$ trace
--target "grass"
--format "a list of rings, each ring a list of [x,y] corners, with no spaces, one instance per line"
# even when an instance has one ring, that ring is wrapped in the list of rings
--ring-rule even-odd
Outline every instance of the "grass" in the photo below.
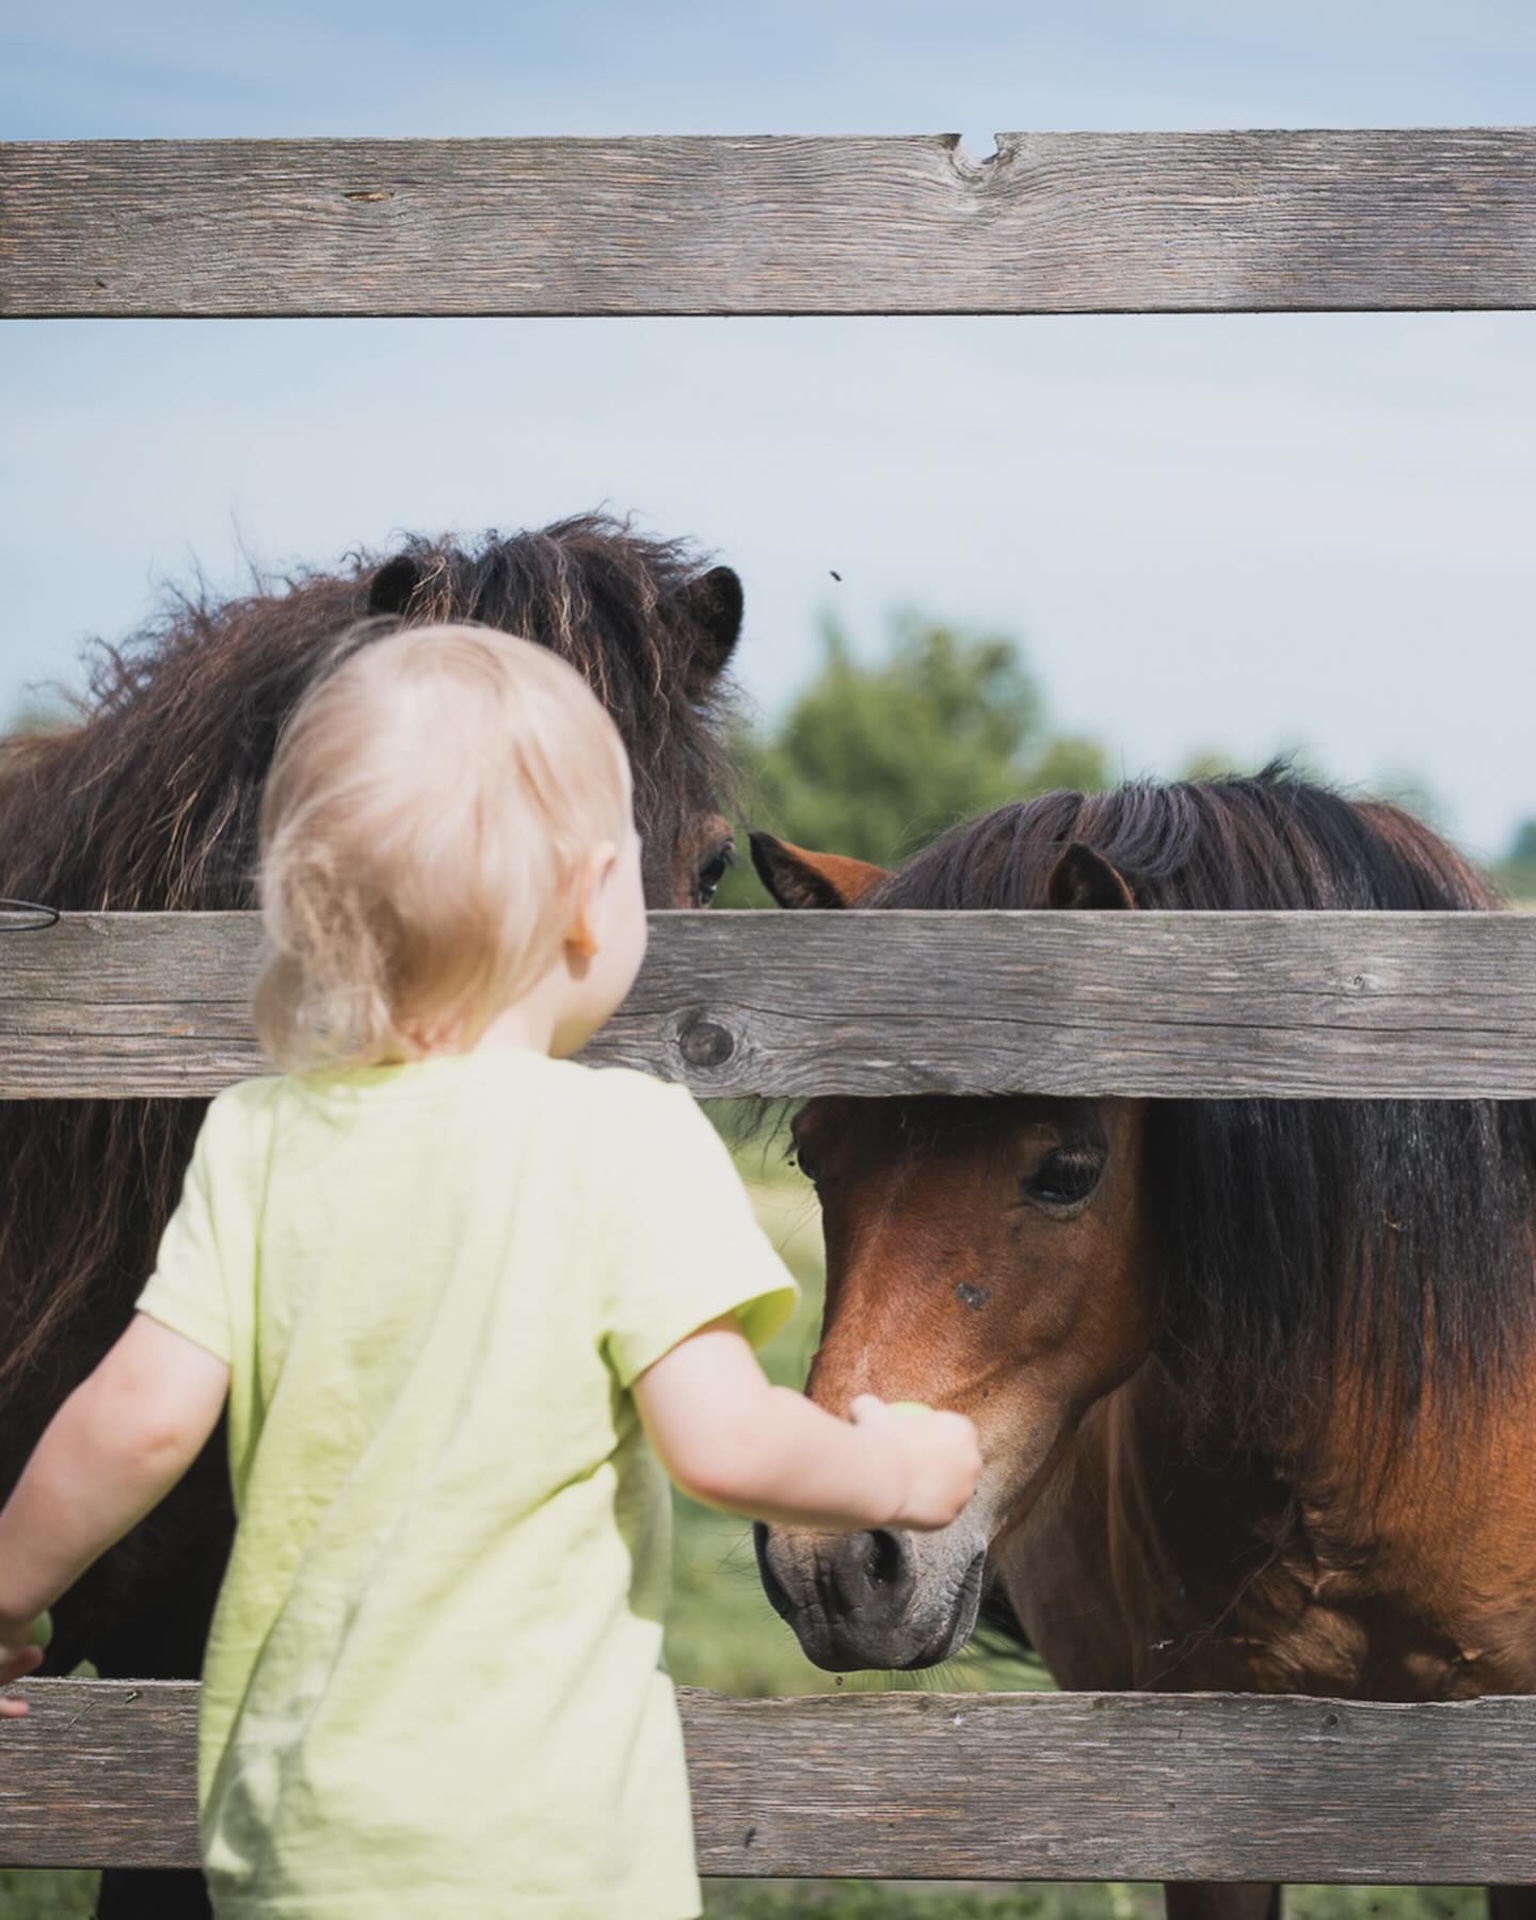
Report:
[[[1141,1885],[1071,1885],[1002,1887],[990,1892],[971,1885],[918,1886],[912,1883],[774,1883],[758,1885],[714,1883],[705,1890],[708,1920],[867,1920],[1163,1920],[1161,1888]],[[1483,1894],[1477,1889],[1288,1888],[1284,1899],[1287,1920],[1436,1920],[1483,1920]]]
[[[1162,1920],[1161,1890],[1145,1886],[1025,1886],[996,1888],[875,1882],[707,1883],[704,1906],[709,1920]],[[1475,1920],[1485,1912],[1479,1889],[1326,1888],[1289,1888],[1286,1897],[1286,1920]],[[88,1920],[97,1876],[91,1874],[0,1872],[0,1920]]]
[[[92,1913],[97,1876],[93,1873],[24,1871],[0,1871],[0,1920],[84,1920]],[[794,1912],[793,1907],[780,1912]]]
[[[677,1498],[675,1588],[667,1642],[669,1665],[677,1681],[747,1697],[907,1686],[946,1691],[1038,1689],[1050,1682],[1032,1662],[969,1651],[947,1667],[921,1675],[829,1675],[805,1662],[791,1633],[773,1614],[760,1594],[748,1526]],[[999,1886],[808,1882],[712,1882],[705,1889],[709,1920],[985,1920],[1161,1920],[1161,1894],[1155,1887],[1116,1885]],[[785,1163],[782,1138],[770,1136],[738,1154],[761,1218],[805,1290],[800,1313],[763,1355],[770,1374],[785,1384],[802,1383],[819,1327],[823,1280],[819,1224],[809,1188]],[[1468,1889],[1288,1889],[1287,1920],[1470,1920],[1483,1912],[1481,1891]],[[95,1875],[0,1872],[0,1920],[88,1920]]]

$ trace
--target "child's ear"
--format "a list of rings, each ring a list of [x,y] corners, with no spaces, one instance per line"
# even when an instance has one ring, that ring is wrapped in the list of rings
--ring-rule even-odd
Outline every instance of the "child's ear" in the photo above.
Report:
[[[612,841],[603,841],[589,850],[578,867],[573,888],[570,916],[565,938],[566,946],[588,960],[595,955],[599,947],[598,932],[602,892],[617,865],[618,849]]]

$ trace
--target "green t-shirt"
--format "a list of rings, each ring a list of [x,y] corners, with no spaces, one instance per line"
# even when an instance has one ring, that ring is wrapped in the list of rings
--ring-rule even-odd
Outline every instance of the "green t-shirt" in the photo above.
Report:
[[[200,1748],[203,1855],[220,1920],[536,1916],[541,1920],[679,1920],[700,1910],[679,1722],[660,1654],[670,1551],[668,1488],[643,1439],[629,1388],[639,1373],[695,1329],[733,1310],[760,1342],[792,1311],[793,1283],[756,1223],[725,1149],[686,1092],[625,1071],[595,1071],[524,1052],[491,1051],[339,1075],[248,1081],[213,1104],[140,1308],[230,1363],[229,1442],[239,1527],[207,1651]]]

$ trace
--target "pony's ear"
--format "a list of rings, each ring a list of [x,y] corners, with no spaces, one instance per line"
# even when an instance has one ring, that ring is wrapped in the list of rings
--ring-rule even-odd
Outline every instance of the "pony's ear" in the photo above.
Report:
[[[1047,887],[1048,906],[1053,909],[1098,910],[1125,910],[1134,908],[1134,899],[1126,880],[1113,865],[1083,843],[1070,843],[1052,868]]]
[[[696,577],[681,589],[678,597],[700,638],[690,671],[700,689],[715,681],[728,665],[740,638],[744,612],[744,595],[739,575],[729,566],[717,566]]]
[[[422,570],[418,561],[410,555],[401,555],[379,566],[368,586],[367,610],[370,615],[395,616],[404,614],[422,578]]]
[[[855,906],[878,883],[888,877],[887,870],[855,858],[807,851],[755,830],[749,835],[753,864],[764,886],[778,906],[789,909],[837,909]]]

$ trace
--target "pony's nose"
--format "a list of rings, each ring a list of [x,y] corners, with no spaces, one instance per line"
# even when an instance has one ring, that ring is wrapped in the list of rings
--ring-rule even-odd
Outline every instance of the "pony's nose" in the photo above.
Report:
[[[850,1629],[885,1634],[901,1620],[914,1593],[915,1573],[903,1535],[886,1530],[814,1537],[814,1543],[759,1525],[753,1529],[759,1569],[766,1595],[777,1612],[804,1638],[842,1642]]]
[[[827,1671],[926,1667],[949,1657],[973,1630],[986,1553],[980,1542],[881,1530],[833,1536],[821,1531],[757,1527],[755,1537],[763,1587],[774,1608],[793,1629],[807,1658]],[[956,1555],[969,1550],[971,1558],[956,1587]],[[925,1557],[934,1560],[925,1573]]]
[[[903,1536],[887,1529],[840,1536],[817,1570],[827,1612],[834,1619],[851,1617],[874,1628],[902,1617],[913,1594],[914,1576]]]

